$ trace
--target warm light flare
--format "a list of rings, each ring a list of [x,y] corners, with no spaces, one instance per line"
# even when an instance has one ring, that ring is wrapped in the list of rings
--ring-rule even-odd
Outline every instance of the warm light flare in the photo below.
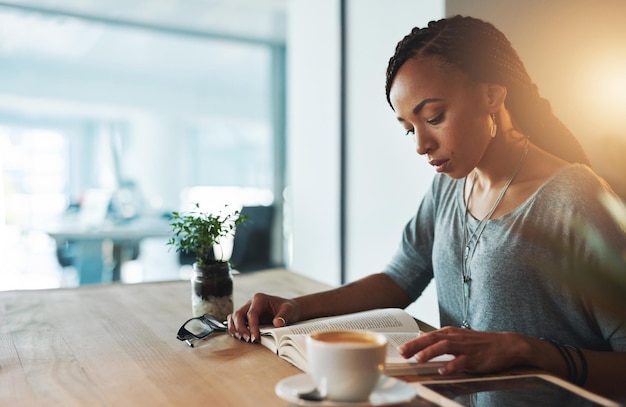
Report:
[[[600,74],[598,90],[599,95],[597,96],[606,98],[606,104],[616,104],[622,114],[626,113],[626,62],[624,62],[618,66],[614,65],[603,69],[604,72]]]
[[[593,66],[587,71],[588,79],[588,87],[589,91],[588,96],[595,110],[594,115],[597,120],[604,122],[608,121],[616,128],[618,124],[622,124],[626,117],[626,58],[622,59],[608,58],[605,56],[604,60],[597,58],[593,58]]]

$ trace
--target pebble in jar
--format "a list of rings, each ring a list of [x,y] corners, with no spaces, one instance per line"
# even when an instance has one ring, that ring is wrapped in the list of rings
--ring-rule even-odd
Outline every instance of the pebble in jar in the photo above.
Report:
[[[194,317],[201,316],[205,314],[209,314],[221,321],[226,320],[227,315],[233,312],[233,281],[230,267],[227,262],[222,262],[201,266],[196,263],[193,267],[193,274],[191,280],[192,311]]]

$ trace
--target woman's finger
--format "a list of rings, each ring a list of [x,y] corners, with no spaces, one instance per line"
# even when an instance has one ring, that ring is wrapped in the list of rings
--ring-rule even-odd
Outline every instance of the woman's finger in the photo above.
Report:
[[[249,338],[250,333],[248,329],[247,314],[251,304],[250,301],[243,306],[232,314],[230,316],[228,320],[228,325],[229,333],[234,337],[238,339],[242,339],[247,334]]]
[[[442,375],[447,375],[459,372],[465,371],[467,367],[467,356],[462,354],[455,357],[455,358],[449,361],[437,371]]]
[[[406,358],[409,358],[438,343],[448,338],[453,337],[457,334],[454,328],[443,328],[438,330],[426,333],[423,333],[415,339],[405,344],[399,349],[402,356]],[[437,355],[432,356],[432,352],[429,352],[424,356],[429,358],[423,360],[425,361]]]

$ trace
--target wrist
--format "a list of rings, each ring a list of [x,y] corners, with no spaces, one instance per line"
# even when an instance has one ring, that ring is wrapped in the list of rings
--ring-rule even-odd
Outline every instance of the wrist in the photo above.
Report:
[[[539,338],[544,342],[551,344],[558,352],[562,358],[567,371],[567,380],[580,386],[584,386],[587,379],[588,370],[586,358],[583,352],[576,346],[568,344],[564,344],[558,341],[548,338]]]
[[[506,336],[509,343],[510,354],[512,365],[521,366],[529,366],[540,367],[536,365],[537,361],[536,360],[537,350],[532,340],[534,338],[523,335],[512,333],[505,333]]]
[[[518,350],[519,364],[532,367],[549,372],[556,375],[567,379],[569,375],[567,366],[564,362],[562,353],[548,340],[544,340],[540,338],[529,336],[519,335],[520,341]]]

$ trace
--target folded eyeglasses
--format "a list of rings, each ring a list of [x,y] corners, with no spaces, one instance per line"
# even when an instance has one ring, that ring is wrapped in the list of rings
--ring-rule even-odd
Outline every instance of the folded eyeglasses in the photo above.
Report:
[[[227,329],[226,323],[218,320],[210,314],[201,315],[203,316],[191,318],[182,325],[177,334],[177,339],[184,341],[191,347],[194,347],[194,341],[205,338],[214,332],[225,332]]]

